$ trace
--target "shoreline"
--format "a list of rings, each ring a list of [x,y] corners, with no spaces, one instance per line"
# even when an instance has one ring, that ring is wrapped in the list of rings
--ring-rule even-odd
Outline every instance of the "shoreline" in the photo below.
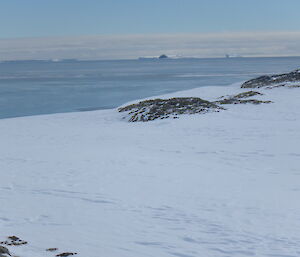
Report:
[[[299,62],[297,58],[284,58],[276,60],[271,58],[267,60],[249,59],[240,59],[229,62],[225,59],[215,60],[202,60],[174,62],[170,63],[160,62],[134,63],[130,62],[114,63],[87,63],[37,64],[27,65],[9,64],[1,66],[2,73],[1,77],[23,78],[28,77],[24,80],[20,79],[8,81],[0,80],[1,93],[0,106],[3,118],[29,116],[36,114],[40,115],[50,113],[75,112],[81,109],[85,110],[92,109],[116,108],[129,101],[134,101],[146,97],[160,96],[169,92],[175,92],[192,88],[220,85],[228,86],[235,82],[246,80],[259,75],[285,72],[297,68]]]
[[[99,257],[99,252],[106,257],[175,256],[206,256],[223,257],[225,252],[229,256],[252,255],[262,256],[279,255],[291,256],[300,251],[300,226],[298,220],[300,216],[300,207],[297,203],[300,196],[299,184],[300,96],[297,88],[278,88],[258,90],[265,95],[258,95],[261,100],[273,100],[273,104],[257,105],[230,105],[225,111],[214,113],[183,115],[178,119],[167,119],[150,122],[130,123],[122,119],[122,115],[115,109],[103,111],[79,112],[26,117],[0,121],[0,166],[2,171],[0,183],[0,205],[3,206],[0,218],[1,237],[0,241],[4,241],[6,236],[16,235],[29,243],[19,247],[9,246],[10,253],[21,257],[44,256],[55,256],[46,250],[52,246],[63,252],[74,252],[81,256]],[[197,96],[210,100],[225,95],[239,93],[245,90],[237,86],[227,87],[209,87],[177,92],[172,97]]]
[[[137,57],[135,58],[129,59],[123,58],[125,59],[64,59],[58,60],[54,59],[28,59],[6,60],[0,60],[0,64],[2,63],[31,62],[67,62],[73,61],[84,62],[104,62],[125,61],[144,61],[159,60],[159,58],[153,57],[144,57],[146,58],[141,57]],[[199,60],[224,59],[228,60],[229,59],[251,59],[258,58],[256,59],[281,58],[300,58],[300,56],[288,55],[287,56],[283,55],[284,56],[235,56],[227,58],[225,57],[227,56],[211,57],[180,57],[174,58],[170,57],[168,58],[163,60],[163,61],[170,60]]]
[[[45,116],[69,114],[80,113],[84,113],[104,111],[111,111],[116,110],[116,111],[121,107],[134,103],[136,103],[140,101],[148,100],[156,98],[161,98],[163,99],[172,97],[183,96],[188,96],[188,94],[193,94],[193,92],[197,92],[199,88],[211,88],[209,87],[218,88],[223,88],[234,87],[242,84],[245,81],[240,81],[242,82],[238,82],[224,86],[217,86],[219,85],[213,86],[206,86],[196,87],[191,89],[175,91],[174,92],[160,95],[155,95],[143,98],[141,98],[127,102],[117,107],[113,108],[109,108],[90,110],[82,110],[76,111],[60,112],[54,113],[40,114],[32,115],[20,116],[14,117],[0,118],[0,123],[2,119],[3,120],[14,119],[23,118],[38,117]],[[88,107],[86,108],[82,108],[85,109],[89,109],[94,107]],[[209,90],[205,90],[204,92],[207,91],[211,91]]]

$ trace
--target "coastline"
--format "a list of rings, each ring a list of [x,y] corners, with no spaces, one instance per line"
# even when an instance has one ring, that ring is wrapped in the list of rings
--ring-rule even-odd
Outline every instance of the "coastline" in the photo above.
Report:
[[[54,113],[73,112],[79,110],[84,110],[103,108],[114,108],[129,101],[141,98],[160,95],[202,86],[226,86],[239,81],[247,80],[262,74],[270,74],[286,72],[297,68],[300,58],[256,58],[224,59],[190,60],[179,60],[156,62],[125,61],[121,62],[88,62],[74,61],[63,63],[56,62],[44,63],[35,62],[31,63],[1,63],[0,86],[1,90],[0,99],[0,118],[16,117]]]
[[[245,81],[240,81],[226,86],[222,86],[218,85],[214,86],[202,86],[190,89],[184,90],[180,90],[173,92],[165,94],[160,94],[142,98],[136,99],[125,103],[121,105],[114,108],[103,108],[99,109],[95,108],[96,109],[90,108],[82,108],[82,110],[63,112],[44,114],[40,114],[21,116],[14,117],[0,118],[0,121],[4,120],[29,118],[37,117],[61,115],[66,115],[83,113],[96,112],[117,112],[118,109],[124,106],[142,101],[147,100],[158,98],[165,99],[173,97],[189,97],[193,95],[200,97],[204,95],[208,100],[217,98],[219,92],[224,94],[229,93],[236,93],[247,90],[244,90],[237,87]],[[227,90],[230,88],[232,91]]]
[[[260,99],[273,100],[271,105],[232,105],[222,112],[190,115],[183,115],[177,120],[160,120],[143,123],[127,123],[117,109],[45,115],[0,120],[0,149],[2,177],[0,184],[0,203],[3,207],[0,219],[1,236],[17,235],[30,243],[25,246],[10,249],[12,253],[21,257],[54,256],[43,250],[53,246],[65,251],[75,251],[80,256],[99,257],[99,252],[106,257],[175,256],[248,256],[293,255],[300,250],[300,228],[297,221],[300,216],[300,208],[297,203],[300,196],[298,181],[299,175],[299,152],[298,143],[300,139],[300,96],[295,93],[298,89],[277,88],[272,90],[260,89],[264,94]],[[243,92],[237,84],[226,87],[202,87],[161,96],[162,98],[192,96],[214,101],[217,97]]]

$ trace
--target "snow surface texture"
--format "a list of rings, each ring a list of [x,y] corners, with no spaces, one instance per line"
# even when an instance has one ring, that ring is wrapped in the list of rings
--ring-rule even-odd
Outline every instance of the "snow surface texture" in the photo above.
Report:
[[[183,115],[178,119],[168,119],[142,123],[128,123],[117,110],[110,110],[28,117],[0,120],[0,168],[1,172],[0,189],[0,221],[1,241],[14,234],[29,243],[21,246],[7,246],[13,255],[28,257],[55,256],[55,252],[46,252],[47,248],[59,248],[58,253],[70,251],[77,252],[79,257],[239,257],[247,256],[300,257],[300,111],[300,89],[279,87],[272,89],[258,89],[265,94],[255,99],[270,100],[275,103],[262,105],[228,105],[226,111],[195,115]],[[243,92],[237,85],[226,87],[207,87],[166,95],[165,98],[191,96],[213,101],[222,95],[230,95]]]

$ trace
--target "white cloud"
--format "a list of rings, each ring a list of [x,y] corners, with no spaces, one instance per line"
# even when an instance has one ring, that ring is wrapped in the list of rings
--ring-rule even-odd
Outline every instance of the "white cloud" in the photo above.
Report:
[[[119,59],[136,58],[140,56],[156,56],[161,54],[197,57],[223,57],[226,53],[230,54],[246,56],[300,56],[300,32],[253,32],[251,33],[226,33],[204,34],[183,34],[161,35],[135,35],[87,36],[47,38],[29,38],[7,39],[0,39],[0,60],[7,60],[30,59],[58,59],[67,58],[90,59]]]

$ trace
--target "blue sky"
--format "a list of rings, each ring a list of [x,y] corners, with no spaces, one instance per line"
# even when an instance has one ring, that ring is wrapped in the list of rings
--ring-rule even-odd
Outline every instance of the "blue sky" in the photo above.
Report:
[[[265,31],[299,31],[300,21],[299,15],[300,5],[300,0],[25,0],[6,0],[0,2],[0,38],[31,37],[62,36],[106,34],[130,34],[195,33],[230,32]]]
[[[90,59],[119,59],[136,58],[140,56],[156,56],[162,54],[193,57],[222,57],[228,54],[246,56],[300,56],[300,0],[1,0],[0,5],[0,60],[33,59],[54,59],[67,58]]]

